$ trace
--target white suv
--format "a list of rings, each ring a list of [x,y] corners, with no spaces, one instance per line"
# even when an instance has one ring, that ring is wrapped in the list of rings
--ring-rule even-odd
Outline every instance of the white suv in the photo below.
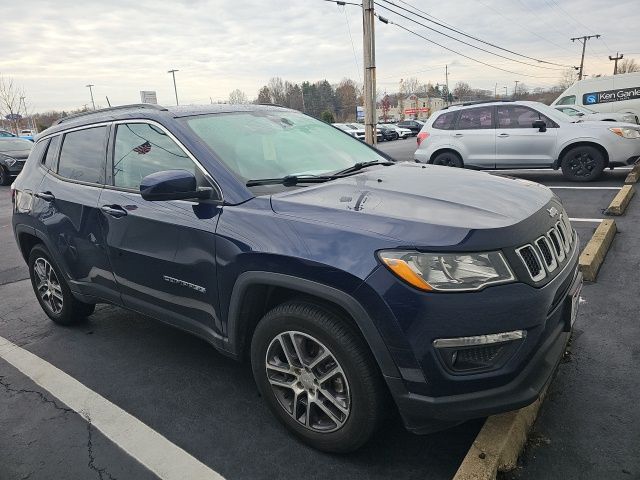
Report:
[[[418,136],[419,147],[414,156],[417,162],[481,169],[561,168],[565,177],[574,181],[588,181],[596,179],[605,168],[633,164],[640,156],[640,126],[631,124],[612,122],[579,122],[543,103],[522,101],[496,101],[458,105],[439,111],[425,124]]]

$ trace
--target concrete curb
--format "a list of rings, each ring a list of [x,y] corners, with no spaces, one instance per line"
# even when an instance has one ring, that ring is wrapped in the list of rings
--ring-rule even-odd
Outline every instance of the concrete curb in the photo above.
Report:
[[[627,176],[625,180],[625,184],[632,184],[637,183],[640,178],[640,164],[636,164],[629,174]]]
[[[546,386],[539,398],[532,404],[521,409],[489,417],[480,431],[452,480],[494,480],[498,472],[509,471],[516,467],[519,455],[527,440],[527,435],[537,416],[538,411],[546,394]]]
[[[605,213],[609,215],[622,215],[624,212],[631,199],[635,195],[635,190],[634,185],[628,184],[623,186],[616,196],[615,196]]]
[[[579,260],[579,264],[580,270],[583,274],[586,281],[595,281],[600,267],[603,263],[610,246],[617,231],[615,220],[607,220],[603,220],[596,230],[592,237],[581,253]]]

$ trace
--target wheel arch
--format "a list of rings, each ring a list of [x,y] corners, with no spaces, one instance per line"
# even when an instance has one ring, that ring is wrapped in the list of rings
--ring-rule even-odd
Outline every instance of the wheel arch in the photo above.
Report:
[[[333,287],[318,282],[280,273],[253,271],[241,274],[236,281],[231,296],[227,321],[227,348],[230,354],[237,358],[244,358],[248,351],[253,333],[261,318],[271,309],[287,300],[295,298],[309,301],[338,315],[342,319],[352,324],[361,335],[369,347],[383,375],[395,377],[400,377],[399,372],[380,334],[362,305],[350,295]]]
[[[599,150],[603,154],[605,161],[605,169],[609,164],[609,155],[605,147],[602,146],[602,145],[592,141],[578,141],[569,144],[563,147],[558,156],[558,165],[561,165],[563,159],[566,153],[573,148],[583,146],[588,146],[593,147]]]
[[[429,159],[429,164],[433,164],[434,160],[439,154],[448,152],[454,154],[458,156],[462,162],[464,167],[464,159],[461,153],[455,149],[450,147],[442,147],[444,148],[439,148],[432,153]]]

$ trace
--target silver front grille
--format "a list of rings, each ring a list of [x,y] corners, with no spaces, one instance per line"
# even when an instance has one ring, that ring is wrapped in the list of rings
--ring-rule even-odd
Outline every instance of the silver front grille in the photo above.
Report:
[[[563,264],[566,260],[575,240],[575,236],[567,215],[563,212],[553,228],[548,231],[545,235],[541,236],[531,243],[522,246],[516,249],[516,253],[524,265],[532,280],[536,282],[543,280],[546,276],[554,271]]]

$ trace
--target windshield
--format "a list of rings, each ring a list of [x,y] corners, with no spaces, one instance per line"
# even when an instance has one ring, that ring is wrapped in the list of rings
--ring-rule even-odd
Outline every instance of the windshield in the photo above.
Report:
[[[11,137],[13,138],[4,138],[0,139],[0,152],[26,152],[30,150],[33,145],[33,143],[27,140],[18,139]]]
[[[321,175],[342,170],[352,166],[357,163],[375,161],[386,162],[387,159],[365,144],[325,123],[298,112],[283,110],[237,112],[188,117],[184,121],[197,134],[242,181],[252,179],[281,178],[286,176]]]

